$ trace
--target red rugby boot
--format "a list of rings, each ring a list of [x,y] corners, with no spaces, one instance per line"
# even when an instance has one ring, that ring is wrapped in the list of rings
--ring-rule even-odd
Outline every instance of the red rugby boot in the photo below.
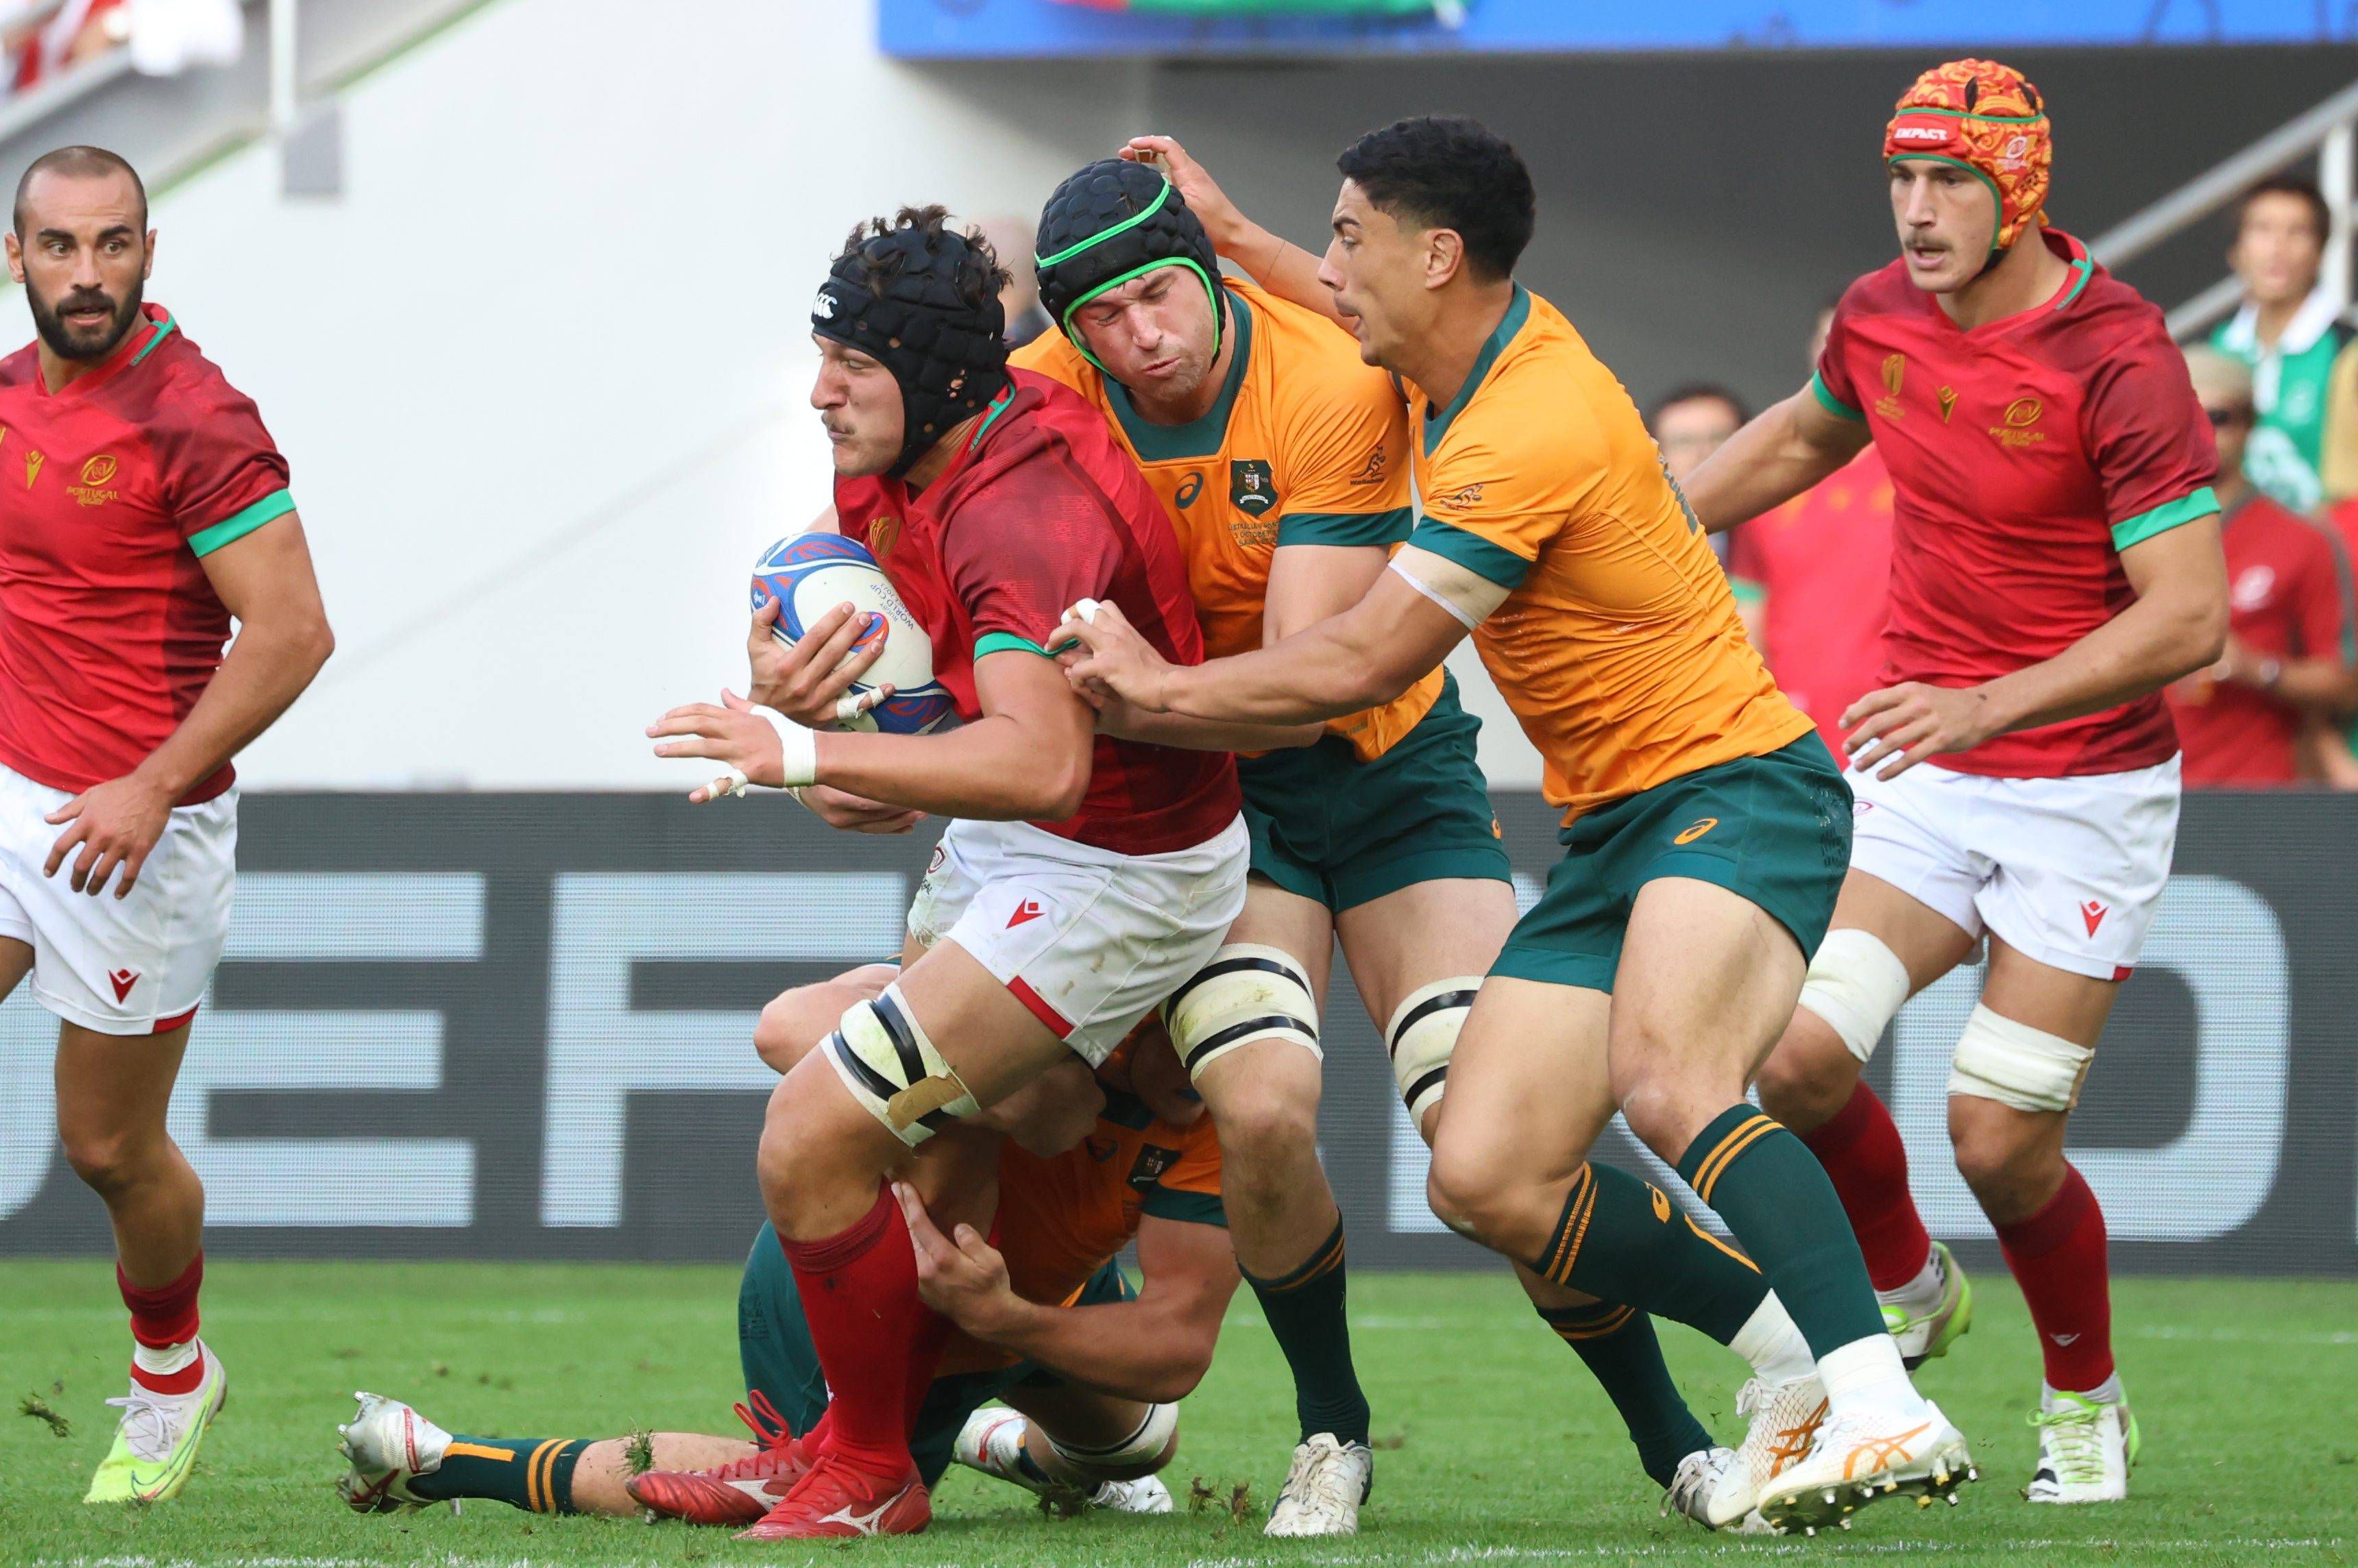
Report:
[[[735,1539],[762,1541],[913,1534],[925,1530],[932,1519],[928,1491],[914,1467],[893,1481],[858,1469],[832,1452],[822,1454],[782,1502]]]
[[[701,1525],[740,1525],[753,1522],[784,1499],[813,1464],[806,1439],[797,1438],[767,1399],[758,1390],[752,1394],[752,1410],[738,1404],[733,1409],[763,1445],[758,1452],[741,1460],[698,1471],[649,1472],[626,1479],[625,1487],[633,1499],[652,1512]]]

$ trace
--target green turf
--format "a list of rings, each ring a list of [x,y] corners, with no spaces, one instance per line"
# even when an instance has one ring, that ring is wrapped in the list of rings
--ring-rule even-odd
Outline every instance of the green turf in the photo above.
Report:
[[[2037,1353],[2019,1301],[2002,1277],[1980,1279],[1977,1327],[1922,1383],[1969,1432],[1985,1476],[1958,1509],[1872,1509],[1849,1535],[1810,1542],[1717,1541],[1659,1512],[1602,1398],[1501,1275],[1364,1277],[1354,1281],[1355,1335],[1377,1414],[1379,1485],[1357,1541],[1267,1542],[1258,1519],[1283,1467],[1292,1401],[1274,1347],[1248,1303],[1237,1308],[1212,1375],[1185,1408],[1181,1454],[1168,1476],[1184,1510],[1170,1519],[1046,1520],[1013,1490],[957,1471],[941,1487],[934,1530],[914,1541],[785,1552],[674,1525],[532,1517],[492,1503],[393,1518],[351,1517],[332,1497],[334,1429],[359,1387],[408,1399],[442,1424],[486,1435],[615,1434],[644,1427],[723,1431],[734,1390],[734,1271],[709,1268],[213,1263],[207,1273],[208,1336],[231,1369],[233,1396],[183,1498],[148,1509],[85,1508],[78,1499],[106,1440],[104,1398],[121,1391],[126,1335],[103,1262],[0,1262],[0,1394],[36,1395],[71,1422],[70,1438],[13,1413],[0,1422],[0,1563],[46,1563],[485,1568],[859,1558],[891,1564],[1348,1563],[1380,1568],[1492,1561],[1844,1556],[1964,1563],[2351,1562],[2358,1556],[2357,1284],[2127,1281],[2116,1292],[2122,1353],[2147,1444],[2131,1502],[2106,1509],[2032,1509],[2017,1499],[2032,1445],[2022,1420],[2037,1387]],[[1722,1436],[1731,1435],[1735,1360],[1681,1329],[1665,1333],[1683,1383]],[[1248,1487],[1247,1519],[1184,1502],[1195,1477],[1222,1498]]]

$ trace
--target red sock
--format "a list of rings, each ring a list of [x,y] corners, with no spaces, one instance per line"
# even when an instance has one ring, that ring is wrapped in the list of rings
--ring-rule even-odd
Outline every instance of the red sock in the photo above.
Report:
[[[925,1310],[917,1298],[914,1257],[910,1237],[888,1189],[880,1184],[876,1204],[863,1217],[841,1234],[815,1242],[782,1242],[794,1272],[806,1317],[830,1394],[828,1452],[878,1475],[896,1479],[914,1468],[909,1447],[905,1394],[911,1360]]]
[[[1931,1240],[1909,1194],[1908,1162],[1904,1144],[1887,1108],[1862,1079],[1843,1108],[1820,1127],[1800,1135],[1827,1173],[1849,1218],[1865,1258],[1872,1284],[1879,1292],[1898,1289],[1918,1276],[1930,1257]]]
[[[2098,1201],[2080,1173],[2067,1164],[2065,1182],[2054,1198],[2038,1214],[2018,1225],[1996,1227],[2003,1251],[2039,1333],[2047,1383],[2060,1391],[2086,1392],[2099,1388],[2113,1375],[2105,1225]]]
[[[131,1284],[118,1262],[116,1271],[119,1292],[130,1314],[132,1332],[138,1344],[157,1348],[183,1344],[196,1337],[200,1327],[199,1296],[203,1272],[201,1249],[179,1276],[167,1285],[147,1290]]]

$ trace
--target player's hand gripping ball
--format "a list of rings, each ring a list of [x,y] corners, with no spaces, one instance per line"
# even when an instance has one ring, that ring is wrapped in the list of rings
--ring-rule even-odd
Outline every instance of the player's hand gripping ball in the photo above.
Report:
[[[806,533],[780,541],[764,553],[754,568],[751,588],[754,623],[749,645],[755,702],[774,708],[804,725],[905,734],[925,733],[956,722],[956,699],[934,678],[930,641],[863,545],[836,534]]]

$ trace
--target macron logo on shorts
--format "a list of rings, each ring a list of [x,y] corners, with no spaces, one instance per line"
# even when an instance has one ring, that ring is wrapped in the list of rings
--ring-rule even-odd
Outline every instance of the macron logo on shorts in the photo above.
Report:
[[[108,976],[118,1003],[124,1002],[140,977],[137,972],[124,968],[111,971]]]
[[[2090,900],[2080,905],[2080,911],[2088,933],[2092,936],[2095,934],[2108,912],[2107,907],[2097,901]]]
[[[1044,913],[1037,899],[1026,899],[1017,906],[1007,924],[1006,929],[1011,929],[1043,916]]]

